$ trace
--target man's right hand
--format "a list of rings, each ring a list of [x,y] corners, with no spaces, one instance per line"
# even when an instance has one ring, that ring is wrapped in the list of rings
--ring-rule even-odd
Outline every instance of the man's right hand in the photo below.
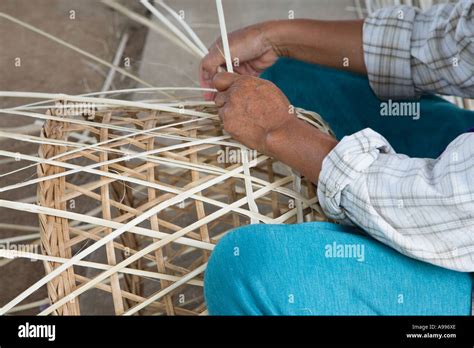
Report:
[[[259,23],[234,32],[229,35],[229,43],[235,71],[242,75],[258,76],[266,69],[273,65],[279,57],[283,56],[311,63],[354,72],[367,75],[364,59],[362,39],[364,20],[340,21],[323,21],[304,19],[295,19],[291,20],[278,20]],[[212,80],[220,67],[226,66],[220,37],[210,48],[209,53],[202,60],[199,73],[201,86],[206,88],[213,87]],[[213,93],[206,93],[204,97],[208,100],[213,100]],[[237,67],[234,61],[238,58]]]
[[[266,69],[273,65],[278,58],[273,37],[276,22],[264,22],[238,30],[229,34],[229,44],[235,72],[244,75],[248,75],[257,77]],[[203,58],[200,68],[200,81],[201,87],[207,88],[212,87],[212,81],[217,72],[219,67],[225,67],[225,58],[223,52],[221,37],[210,47],[208,54]],[[205,93],[206,100],[213,100],[214,94],[212,93]]]

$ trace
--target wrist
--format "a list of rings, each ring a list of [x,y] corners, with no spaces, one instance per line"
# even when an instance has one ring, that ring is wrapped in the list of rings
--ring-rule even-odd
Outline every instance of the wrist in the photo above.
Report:
[[[268,131],[265,137],[265,142],[264,146],[265,150],[265,153],[274,158],[279,159],[281,150],[289,146],[291,141],[291,135],[300,125],[301,120],[296,117],[292,117],[285,122],[277,128]]]
[[[313,126],[295,117],[295,118],[289,121],[282,126],[269,133],[266,138],[267,154],[272,157],[286,164],[297,171],[302,175],[306,177],[314,183],[318,182],[319,176],[324,158],[328,155],[337,144],[337,140],[319,130]]]
[[[294,42],[297,38],[291,39],[294,35],[293,33],[295,25],[295,20],[273,20],[262,23],[261,29],[264,36],[264,41],[266,46],[271,47],[276,54],[280,57],[289,56],[289,53],[287,49],[288,45],[287,42]]]
[[[307,46],[308,37],[312,37],[311,42],[317,41],[316,36],[319,31],[319,21],[314,20],[295,19],[291,20],[277,20],[265,22],[262,25],[262,31],[263,31],[266,43],[273,48],[274,52],[280,57],[296,57],[299,49],[300,51],[302,46]]]

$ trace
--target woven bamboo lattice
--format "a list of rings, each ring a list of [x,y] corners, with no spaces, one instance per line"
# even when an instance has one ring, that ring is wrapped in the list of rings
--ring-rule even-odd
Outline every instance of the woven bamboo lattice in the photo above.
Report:
[[[38,183],[38,201],[45,213],[39,214],[43,254],[48,256],[45,266],[47,274],[69,261],[72,266],[48,282],[48,292],[51,303],[50,312],[62,315],[80,314],[80,298],[88,291],[95,288],[111,294],[115,314],[144,314],[189,315],[206,313],[203,297],[203,272],[214,245],[228,230],[251,223],[293,223],[325,219],[318,205],[314,186],[283,165],[266,156],[247,150],[224,133],[215,108],[211,106],[194,106],[174,112],[129,108],[109,108],[96,112],[94,121],[99,126],[93,127],[90,121],[73,123],[55,118],[46,121],[41,135],[48,143],[40,144],[39,157],[50,160],[38,164],[38,178],[48,178]],[[317,114],[297,109],[297,115],[327,133],[329,129]],[[67,135],[87,131],[97,139],[95,146],[85,146],[71,140]],[[91,244],[97,248],[87,256],[96,255],[104,258],[103,262],[70,259],[72,255],[86,251]],[[94,268],[99,276],[92,279],[83,276],[86,268]],[[53,108],[47,114],[55,116]]]

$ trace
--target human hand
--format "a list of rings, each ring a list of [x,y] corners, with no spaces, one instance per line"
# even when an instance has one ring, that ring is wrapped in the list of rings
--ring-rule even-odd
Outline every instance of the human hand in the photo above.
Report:
[[[275,47],[275,35],[278,24],[277,22],[266,22],[250,26],[236,31],[229,34],[228,38],[234,66],[234,71],[241,75],[258,76],[266,69],[273,65],[278,58],[277,51]],[[223,53],[221,37],[210,47],[208,54],[202,60],[200,65],[199,76],[201,87],[207,88],[214,87],[212,82],[220,67],[225,64],[225,58]],[[205,97],[208,101],[213,99],[213,93],[205,93]],[[239,59],[236,65],[234,59]]]
[[[271,146],[268,142],[272,132],[277,132],[283,127],[290,127],[292,122],[297,120],[295,114],[291,112],[290,103],[286,97],[273,83],[256,77],[233,74],[224,72],[216,74],[212,82],[218,92],[214,100],[219,109],[219,115],[223,122],[224,128],[233,138],[248,147],[269,155],[273,155],[270,150]]]

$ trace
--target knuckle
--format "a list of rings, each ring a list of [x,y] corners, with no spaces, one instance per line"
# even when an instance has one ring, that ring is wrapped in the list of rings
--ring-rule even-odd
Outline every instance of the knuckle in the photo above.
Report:
[[[202,59],[201,64],[202,68],[209,69],[211,67],[212,59],[211,52],[210,52]]]
[[[226,106],[222,108],[219,110],[219,114],[220,118],[224,121],[225,124],[225,120],[228,112],[228,107]]]
[[[229,104],[231,104],[235,102],[236,100],[238,91],[234,90],[230,92],[228,96],[228,100]]]

